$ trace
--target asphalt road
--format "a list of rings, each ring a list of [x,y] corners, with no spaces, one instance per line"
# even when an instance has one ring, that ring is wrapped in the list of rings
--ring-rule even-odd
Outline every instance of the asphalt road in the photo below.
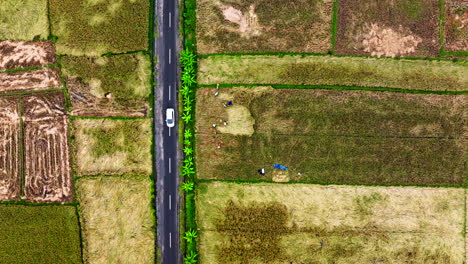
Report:
[[[177,124],[178,120],[176,119],[176,126],[172,128],[168,128],[165,123],[165,113],[167,108],[174,108],[176,112],[174,116],[178,117],[177,108],[177,91],[179,76],[179,71],[177,51],[178,41],[178,10],[177,1],[173,0],[156,0],[155,11],[155,29],[158,28],[158,33],[159,37],[154,41],[154,55],[157,56],[158,62],[155,68],[155,76],[157,84],[155,87],[155,109],[154,122],[155,146],[156,190],[157,194],[156,199],[156,205],[158,226],[157,231],[158,234],[157,245],[161,251],[162,264],[176,264],[181,263],[182,259],[179,248],[179,221],[178,217],[179,203],[178,191],[179,177],[177,168],[179,158]]]

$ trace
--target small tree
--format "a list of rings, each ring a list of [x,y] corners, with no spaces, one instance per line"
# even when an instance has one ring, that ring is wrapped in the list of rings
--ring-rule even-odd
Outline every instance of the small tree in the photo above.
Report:
[[[192,243],[194,238],[195,238],[199,235],[197,235],[197,231],[192,229],[189,229],[191,230],[185,232],[185,234],[184,239],[187,240],[188,243]]]
[[[196,258],[198,254],[193,251],[190,251],[186,256],[184,260],[184,264],[193,264],[197,263],[197,259]]]
[[[181,118],[186,124],[190,122],[192,118],[192,117],[190,113],[184,112]]]
[[[191,129],[185,129],[184,132],[184,138],[188,139],[192,137],[192,133]]]
[[[192,154],[193,153],[193,149],[190,147],[184,147],[183,152],[186,153],[184,154],[188,156]]]

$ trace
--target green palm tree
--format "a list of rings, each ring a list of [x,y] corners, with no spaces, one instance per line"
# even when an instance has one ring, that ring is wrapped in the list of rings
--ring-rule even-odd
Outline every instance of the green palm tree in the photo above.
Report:
[[[184,106],[184,107],[183,111],[186,112],[191,112],[192,108],[192,105],[188,105]]]
[[[195,169],[192,167],[186,167],[185,169],[184,167],[181,173],[184,176],[190,177],[195,174]]]
[[[191,145],[191,141],[189,139],[185,139],[183,142],[185,146],[190,146]]]
[[[189,93],[190,92],[191,92],[190,86],[188,86],[184,85],[180,90],[180,92],[184,95]]]
[[[185,158],[183,162],[185,163],[183,164],[190,164],[190,166],[193,165],[193,158],[190,156],[189,156]]]

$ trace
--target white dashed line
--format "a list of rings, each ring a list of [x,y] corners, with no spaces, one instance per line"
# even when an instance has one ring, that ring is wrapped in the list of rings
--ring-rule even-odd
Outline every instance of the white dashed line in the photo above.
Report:
[[[171,158],[169,158],[169,173],[171,173]]]
[[[171,195],[169,195],[169,210],[172,210],[171,201]]]
[[[171,101],[171,85],[169,85],[169,101]]]
[[[171,64],[171,49],[169,49],[168,60],[169,64]]]
[[[171,28],[171,12],[169,12],[169,28]]]
[[[170,231],[169,236],[169,247],[172,248],[172,234]]]

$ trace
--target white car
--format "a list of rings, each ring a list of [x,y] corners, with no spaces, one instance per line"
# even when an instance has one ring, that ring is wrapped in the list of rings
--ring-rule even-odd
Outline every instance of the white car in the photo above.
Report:
[[[174,127],[175,123],[175,113],[173,108],[167,108],[166,111],[166,124],[168,128]]]

